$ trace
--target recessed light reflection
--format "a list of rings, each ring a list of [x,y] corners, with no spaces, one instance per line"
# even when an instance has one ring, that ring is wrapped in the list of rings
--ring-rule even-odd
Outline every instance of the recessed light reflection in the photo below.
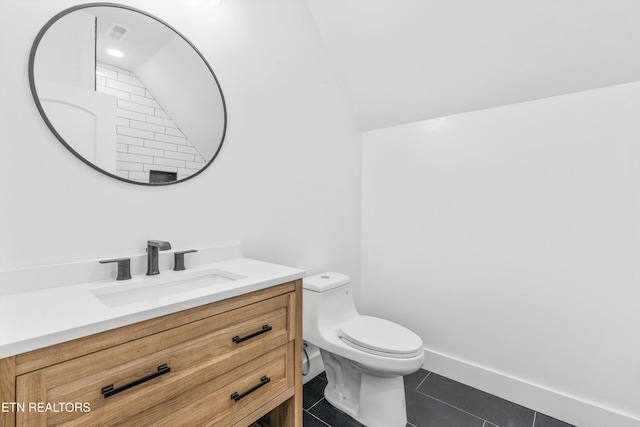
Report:
[[[107,49],[107,53],[112,56],[117,57],[119,58],[124,57],[124,53],[116,49]]]

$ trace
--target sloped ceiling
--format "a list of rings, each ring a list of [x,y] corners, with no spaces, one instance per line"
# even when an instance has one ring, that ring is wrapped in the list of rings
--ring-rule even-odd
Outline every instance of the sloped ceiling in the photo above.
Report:
[[[307,0],[312,15],[332,61],[337,79],[350,101],[363,131],[404,123],[640,80],[640,0]]]

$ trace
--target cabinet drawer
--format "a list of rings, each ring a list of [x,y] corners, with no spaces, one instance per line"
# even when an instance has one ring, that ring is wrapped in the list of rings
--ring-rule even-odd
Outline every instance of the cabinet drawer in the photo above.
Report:
[[[295,345],[291,342],[264,355],[188,391],[172,401],[138,414],[124,423],[133,426],[145,426],[152,425],[172,427],[184,425],[195,426],[230,426],[283,393],[287,393],[287,397],[293,396],[294,390],[293,358]],[[231,396],[236,396],[237,401]]]
[[[266,362],[256,357],[271,355],[295,337],[292,330],[290,297],[286,294],[194,322],[19,376],[16,383],[16,399],[28,408],[30,403],[40,404],[65,402],[75,404],[88,404],[91,412],[71,411],[26,411],[17,414],[17,425],[56,425],[60,424],[79,425],[105,425],[125,423],[157,405],[153,412],[172,407],[179,401],[185,403],[184,397],[209,384],[228,376],[232,370],[248,362],[261,364]],[[139,380],[140,383],[108,397],[103,396],[103,388],[112,385],[116,391]],[[282,378],[280,382],[272,380],[259,389],[272,389],[286,379],[286,374],[272,374],[276,378]],[[244,386],[257,380],[247,377],[245,382],[237,385],[241,393]],[[164,364],[171,371],[153,377]],[[260,396],[264,391],[257,390],[250,394]],[[167,413],[174,413],[175,407]],[[245,407],[245,403],[236,406]]]

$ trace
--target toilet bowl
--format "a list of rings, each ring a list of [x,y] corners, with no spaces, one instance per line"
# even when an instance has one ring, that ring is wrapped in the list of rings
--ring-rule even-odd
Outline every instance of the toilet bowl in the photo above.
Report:
[[[328,272],[303,278],[303,335],[305,340],[319,348],[328,381],[324,394],[329,403],[369,427],[386,427],[405,426],[407,421],[403,376],[414,372],[421,368],[424,360],[423,340],[410,330],[388,320],[358,314],[354,304],[350,278],[342,273]]]

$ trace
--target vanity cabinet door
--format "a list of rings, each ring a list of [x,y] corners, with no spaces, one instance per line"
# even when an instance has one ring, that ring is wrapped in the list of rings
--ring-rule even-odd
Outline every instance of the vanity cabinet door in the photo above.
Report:
[[[165,425],[206,425],[207,420],[218,420],[223,425],[230,425],[246,416],[257,408],[285,391],[293,397],[295,332],[290,296],[286,294],[173,328],[169,324],[164,331],[18,376],[16,383],[16,401],[50,406],[51,410],[26,411],[17,414],[17,425],[146,425],[166,419],[174,421]],[[252,390],[236,401],[231,396],[235,391],[240,395]],[[200,420],[195,424],[187,420]]]

